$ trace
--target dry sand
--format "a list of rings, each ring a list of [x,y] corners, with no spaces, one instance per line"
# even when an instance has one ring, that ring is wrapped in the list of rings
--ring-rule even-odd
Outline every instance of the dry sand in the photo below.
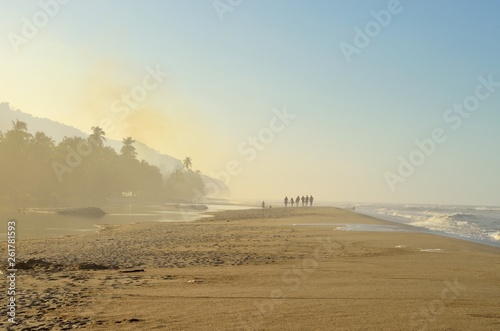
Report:
[[[96,234],[50,239],[21,241],[17,245],[17,261],[30,261],[29,269],[17,271],[18,303],[15,330],[69,330],[75,328],[94,330],[500,330],[500,249],[439,236],[410,232],[364,232],[335,230],[334,224],[391,224],[380,220],[333,208],[305,207],[220,212],[213,217],[190,223],[154,223],[107,227]],[[0,325],[4,330],[9,325],[5,313]],[[0,254],[6,256],[6,245],[2,245]]]

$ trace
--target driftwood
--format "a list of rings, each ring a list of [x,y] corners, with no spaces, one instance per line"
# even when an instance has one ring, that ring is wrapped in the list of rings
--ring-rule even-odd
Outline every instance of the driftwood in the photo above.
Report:
[[[121,273],[131,273],[142,272],[146,271],[143,269],[135,269],[131,270],[123,270],[119,272]]]

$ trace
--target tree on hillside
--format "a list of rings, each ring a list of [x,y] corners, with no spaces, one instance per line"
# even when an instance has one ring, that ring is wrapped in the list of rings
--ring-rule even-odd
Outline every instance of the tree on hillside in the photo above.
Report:
[[[9,131],[7,131],[4,138],[6,138],[10,139],[10,143],[14,146],[16,145],[20,148],[24,146],[25,148],[26,143],[32,136],[28,133],[27,128],[27,124],[24,122],[20,121],[16,119],[16,121],[12,121],[13,128]]]
[[[50,163],[53,158],[55,145],[52,139],[43,133],[38,131],[33,137],[28,131],[27,124],[18,120],[12,122],[12,129],[6,132],[0,142],[0,172],[2,175],[0,182],[0,195],[7,196],[14,201],[21,199],[29,199],[41,197],[46,198],[54,191],[55,176],[53,175]]]
[[[38,198],[43,197],[48,200],[57,190],[57,178],[54,174],[51,164],[54,159],[55,149],[55,143],[53,139],[45,134],[44,132],[38,131],[28,140],[27,154],[30,161],[23,169],[23,176],[31,183],[26,187],[27,193],[31,194],[33,198]]]
[[[50,145],[52,147],[56,146],[55,145],[55,143],[53,139],[45,134],[44,132],[39,131],[37,132],[36,132],[33,138],[34,140],[34,142],[46,145]]]
[[[176,169],[170,176],[167,181],[169,185],[173,185],[175,187],[179,186],[184,180],[184,176],[181,170],[182,169]]]
[[[107,141],[105,137],[105,133],[101,128],[97,126],[97,127],[91,127],[92,133],[93,134],[89,135],[89,141],[95,145],[99,147],[103,147],[103,142],[106,141]]]
[[[55,144],[54,140],[43,132],[38,131],[32,138],[30,146],[33,158],[40,160],[48,160],[52,157],[52,153],[55,148]]]
[[[25,191],[29,181],[24,174],[26,167],[30,165],[30,160],[27,152],[29,144],[29,139],[30,135],[27,131],[27,127],[26,123],[17,120],[12,122],[12,129],[7,131],[3,136],[0,146],[0,172],[3,176],[0,176],[0,189],[1,189],[7,192],[12,192],[16,197],[19,192],[23,190]]]
[[[13,130],[17,132],[26,132],[27,134],[27,124],[25,122],[19,121],[17,118],[16,121],[12,121],[13,126]]]
[[[192,161],[191,157],[187,157],[182,161],[185,168],[189,171],[192,166]]]
[[[205,193],[205,186],[200,173],[192,171],[184,171],[181,169],[176,169],[169,177],[165,183],[165,188],[167,191],[167,196],[172,198],[189,200],[201,193],[199,192]]]
[[[64,137],[60,143],[56,146],[55,151],[58,158],[63,159],[67,156],[70,150],[74,151],[73,152],[85,150],[91,152],[94,148],[89,140],[78,136],[74,136],[72,137]]]
[[[121,148],[121,154],[122,156],[127,158],[134,159],[136,158],[137,154],[136,150],[134,146],[131,145],[137,142],[130,137],[126,137],[128,138],[123,138],[123,145]]]
[[[12,129],[0,133],[0,206],[22,206],[32,203],[37,205],[103,202],[107,198],[121,197],[123,192],[133,192],[134,197],[145,199],[171,198],[188,200],[200,192],[206,192],[199,171],[192,171],[192,162],[190,157],[184,158],[182,167],[180,167],[164,180],[159,168],[143,160],[138,162],[133,138],[129,137],[123,139],[123,145],[119,153],[109,146],[105,146],[105,132],[99,127],[92,127],[92,131],[88,138],[78,137],[65,137],[57,145],[52,138],[43,132],[29,133],[27,123],[17,120],[12,122]]]

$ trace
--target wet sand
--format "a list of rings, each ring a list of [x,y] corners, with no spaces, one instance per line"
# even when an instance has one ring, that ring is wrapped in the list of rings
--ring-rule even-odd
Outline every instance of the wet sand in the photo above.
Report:
[[[105,227],[99,233],[53,239],[24,240],[17,243],[17,261],[27,262],[17,273],[18,303],[15,330],[68,330],[75,328],[94,330],[498,330],[500,326],[500,249],[459,240],[427,234],[392,230],[394,224],[334,208],[282,208],[227,211],[194,223],[145,223]],[[347,224],[368,225],[381,231],[339,231],[333,224],[343,227]],[[7,256],[6,245],[2,245],[0,254]],[[6,315],[1,322],[1,328],[8,326]]]

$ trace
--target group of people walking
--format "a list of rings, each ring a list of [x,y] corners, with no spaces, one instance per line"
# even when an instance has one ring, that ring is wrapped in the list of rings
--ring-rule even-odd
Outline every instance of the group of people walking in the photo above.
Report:
[[[294,205],[298,207],[300,203],[301,202],[302,202],[302,206],[312,206],[313,204],[314,199],[312,195],[311,196],[307,196],[306,194],[305,198],[303,195],[302,197],[298,196],[294,199],[293,197],[289,198],[286,196],[284,199],[284,203],[285,207],[289,206],[287,205],[290,204],[292,208]]]
[[[290,204],[292,208],[294,205],[298,207],[302,202],[302,206],[313,206],[313,203],[314,199],[312,195],[310,196],[301,196],[303,197],[297,196],[294,200],[293,196],[292,198],[288,198],[287,195],[284,199],[284,204],[287,208],[289,203]],[[262,209],[266,208],[266,206],[265,201],[262,201]],[[269,206],[270,209],[273,206]]]

